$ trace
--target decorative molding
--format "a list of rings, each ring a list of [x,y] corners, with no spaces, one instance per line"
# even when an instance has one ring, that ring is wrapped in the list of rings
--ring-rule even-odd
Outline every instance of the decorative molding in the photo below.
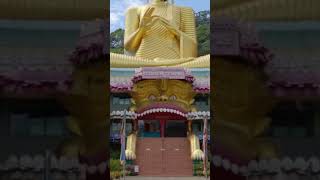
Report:
[[[187,118],[189,120],[202,120],[206,118],[210,119],[210,112],[208,111],[201,111],[185,113],[176,110],[164,108],[159,108],[157,109],[152,109],[144,112],[140,114],[132,111],[127,111],[126,114],[126,119],[130,119],[132,120],[138,118],[139,116],[143,116],[149,113],[162,112],[168,112],[180,115]],[[123,111],[112,111],[110,114],[110,118],[113,119],[123,119],[125,114],[125,112]]]
[[[275,159],[263,160],[265,159],[257,160],[253,160],[244,165],[241,166],[232,162],[232,160],[226,159],[218,155],[213,155],[212,162],[214,167],[221,167],[228,172],[238,175],[238,174],[249,177],[268,177],[268,176],[272,179],[281,174],[283,180],[290,179],[290,180],[295,177],[299,177],[304,176],[308,177],[317,176],[320,174],[320,162],[318,157],[311,157],[308,159],[300,157],[292,158],[286,157],[279,159]]]
[[[263,46],[258,40],[257,33],[250,24],[246,23],[240,22],[232,18],[222,17],[214,17],[211,25],[213,30],[211,43],[213,47],[212,50],[212,54],[215,56],[232,56],[241,57],[243,62],[245,61],[252,65],[257,66],[265,66],[268,62],[272,60],[273,56],[268,49]]]

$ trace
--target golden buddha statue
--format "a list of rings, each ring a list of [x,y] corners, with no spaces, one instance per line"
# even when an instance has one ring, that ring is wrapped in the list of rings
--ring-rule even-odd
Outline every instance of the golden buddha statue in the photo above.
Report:
[[[133,7],[129,8],[126,14],[126,19],[124,45],[126,55],[122,54],[117,54],[111,53],[111,67],[116,68],[133,68],[149,66],[150,67],[159,66],[197,68],[202,68],[209,67],[210,63],[210,55],[199,57],[197,57],[197,43],[195,23],[195,17],[192,9],[187,7],[180,7],[176,6],[172,3],[167,2],[167,0],[152,0],[148,4],[140,7]]]

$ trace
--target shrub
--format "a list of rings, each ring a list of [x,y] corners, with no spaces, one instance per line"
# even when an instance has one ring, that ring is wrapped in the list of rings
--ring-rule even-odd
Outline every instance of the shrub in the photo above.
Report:
[[[111,172],[116,171],[121,171],[122,169],[122,167],[119,159],[111,159],[110,162],[110,170]]]

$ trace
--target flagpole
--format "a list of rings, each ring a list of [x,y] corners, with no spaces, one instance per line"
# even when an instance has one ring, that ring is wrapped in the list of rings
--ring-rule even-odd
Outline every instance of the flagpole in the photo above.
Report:
[[[203,172],[206,179],[208,178],[207,173],[207,120],[208,122],[207,117],[205,117],[204,122],[203,137],[203,150],[204,154],[203,163]]]
[[[126,108],[124,111],[124,127],[123,131],[124,137],[124,141],[123,144],[124,142],[124,147],[126,147]],[[125,179],[126,173],[125,175],[126,171],[125,172],[126,168],[126,158],[124,158],[123,167],[123,179],[125,180]]]

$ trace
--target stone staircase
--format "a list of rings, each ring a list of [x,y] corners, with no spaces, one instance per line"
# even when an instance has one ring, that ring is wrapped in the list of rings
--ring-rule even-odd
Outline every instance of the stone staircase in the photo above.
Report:
[[[137,144],[136,150],[137,156],[135,163],[139,166],[139,176],[160,176],[164,177],[181,176],[193,176],[193,168],[192,161],[190,155],[190,149],[189,142],[187,138],[173,138],[142,138],[138,139]]]

